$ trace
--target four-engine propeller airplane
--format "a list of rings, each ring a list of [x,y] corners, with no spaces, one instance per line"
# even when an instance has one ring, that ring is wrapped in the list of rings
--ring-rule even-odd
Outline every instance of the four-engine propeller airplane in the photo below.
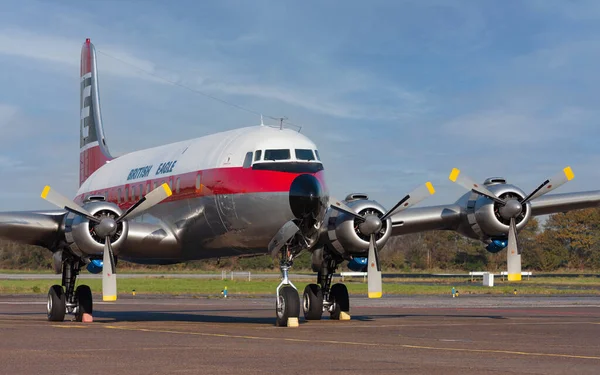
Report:
[[[94,273],[102,272],[104,301],[115,301],[117,296],[115,267],[118,259],[150,264],[168,264],[192,260],[269,252],[280,259],[282,280],[276,290],[276,323],[283,325],[300,314],[299,294],[287,276],[296,256],[303,251],[311,251],[313,268],[318,279],[304,290],[302,308],[306,319],[319,320],[325,311],[334,319],[348,318],[350,309],[348,293],[344,283],[331,284],[334,271],[345,260],[352,269],[367,269],[369,298],[382,296],[381,273],[377,253],[392,236],[431,230],[452,230],[485,243],[489,251],[497,252],[507,247],[509,280],[520,280],[520,248],[516,235],[533,216],[597,206],[600,202],[600,191],[545,195],[574,177],[569,166],[528,195],[502,178],[490,178],[480,185],[454,168],[449,179],[470,190],[453,204],[410,209],[435,191],[429,182],[405,196],[389,211],[363,193],[350,194],[342,201],[329,196],[318,149],[312,141],[293,130],[263,125],[238,129],[135,152],[114,158],[109,153],[102,125],[95,49],[88,38],[83,45],[81,57],[80,187],[74,200],[68,199],[46,186],[40,196],[61,208],[55,211],[0,212],[0,237],[22,243],[42,246],[52,251],[55,271],[62,274],[62,283],[51,287],[48,293],[48,320],[63,321],[66,313],[74,314],[77,320],[92,312],[92,296],[90,288],[84,285],[75,288],[75,280],[83,267]]]

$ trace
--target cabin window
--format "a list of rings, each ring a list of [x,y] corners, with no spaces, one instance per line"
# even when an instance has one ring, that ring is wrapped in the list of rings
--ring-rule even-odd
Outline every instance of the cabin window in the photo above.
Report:
[[[117,196],[117,203],[121,203],[121,188],[118,188],[117,193],[118,193]]]
[[[196,189],[199,190],[201,185],[201,174],[198,174],[196,178]]]
[[[153,181],[153,190],[157,188],[157,181]]]
[[[243,168],[249,168],[251,167],[253,154],[252,152],[247,152],[243,163]]]
[[[131,186],[131,201],[134,202],[135,200],[135,190],[136,190],[135,186]]]
[[[315,160],[315,158],[312,150],[308,149],[296,149],[295,152],[296,158],[297,160],[301,160],[310,161]]]
[[[264,160],[270,160],[274,161],[279,160],[289,160],[290,158],[290,150],[288,149],[276,149],[274,150],[267,150],[265,151]]]
[[[139,199],[142,199],[144,193],[143,190],[144,187],[143,184],[140,184],[139,187]]]
[[[180,180],[179,176],[176,180],[176,194],[178,194],[180,190]]]
[[[148,194],[150,191],[150,183],[148,183],[150,182],[146,183],[146,187],[145,194]]]
[[[169,187],[169,188],[172,192],[172,179],[169,179],[168,183]]]
[[[320,156],[318,150],[314,150],[314,152],[316,156],[317,160],[321,161]]]
[[[262,155],[262,151],[260,150],[256,150],[258,151],[255,151],[254,161],[258,161],[260,160]]]
[[[129,188],[127,185],[124,190],[123,201],[126,202],[128,201],[129,192]]]

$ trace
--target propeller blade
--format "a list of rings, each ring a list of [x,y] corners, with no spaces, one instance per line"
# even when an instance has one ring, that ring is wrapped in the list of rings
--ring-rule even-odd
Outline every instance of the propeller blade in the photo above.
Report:
[[[495,201],[501,204],[505,203],[502,199],[498,198],[494,193],[487,189],[484,185],[475,183],[471,178],[461,173],[462,172],[458,169],[454,167],[449,176],[449,179],[454,182],[455,182],[469,190],[473,190],[479,194]]]
[[[378,257],[375,235],[374,234],[370,236],[369,246],[367,275],[368,279],[368,298],[382,298],[382,275]]]
[[[117,222],[122,222],[125,218],[130,217],[128,218],[134,217],[140,214],[144,211],[150,208],[164,200],[172,195],[172,192],[167,183],[164,183],[143,197],[139,200],[117,219]]]
[[[435,190],[431,182],[427,182],[414,190],[407,195],[401,200],[390,210],[381,218],[381,222],[392,216],[392,215],[410,207],[420,202],[431,195],[435,194]]]
[[[355,212],[354,210],[341,201],[331,196],[330,197],[330,206],[335,209],[342,212],[355,217],[356,218],[364,221],[364,217]]]
[[[559,187],[574,178],[574,174],[571,168],[568,166],[562,170],[562,171],[551,178],[545,181],[529,195],[525,199],[522,203],[525,203],[537,198]]]
[[[268,250],[270,254],[274,257],[276,257],[280,249],[300,230],[298,226],[291,220],[283,225],[268,244]]]
[[[106,236],[105,241],[103,258],[102,285],[103,301],[116,301],[117,297],[117,284],[114,257],[110,241],[110,236]]]
[[[519,245],[517,233],[516,222],[514,217],[510,219],[510,223],[508,235],[507,258],[507,272],[509,281],[521,281],[521,250]]]
[[[50,186],[45,186],[40,197],[55,205],[59,207],[68,211],[86,218],[91,221],[95,222],[99,222],[100,220],[94,217],[86,210],[71,200],[65,197],[56,191],[52,190]]]

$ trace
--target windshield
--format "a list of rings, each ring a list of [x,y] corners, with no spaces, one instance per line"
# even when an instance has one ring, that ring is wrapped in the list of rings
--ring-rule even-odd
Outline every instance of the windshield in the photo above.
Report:
[[[299,160],[303,160],[310,161],[315,160],[315,158],[312,150],[308,149],[296,149],[295,151],[296,159]]]
[[[270,160],[274,161],[279,160],[288,160],[291,158],[290,155],[290,150],[288,149],[278,149],[274,150],[267,150],[265,151],[264,160]]]

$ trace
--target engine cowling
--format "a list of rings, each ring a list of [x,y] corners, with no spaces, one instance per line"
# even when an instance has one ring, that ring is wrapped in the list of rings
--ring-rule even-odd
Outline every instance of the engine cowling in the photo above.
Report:
[[[465,236],[483,241],[484,243],[493,244],[489,251],[494,252],[499,251],[506,246],[505,242],[509,228],[510,221],[502,217],[500,213],[501,204],[493,201],[492,199],[485,197],[473,192],[469,192],[458,201],[464,208],[463,222],[458,231]],[[501,199],[510,198],[517,198],[522,200],[527,196],[524,192],[514,185],[501,183],[484,184],[484,185]],[[521,230],[531,218],[531,208],[530,203],[525,203],[522,207],[521,213],[515,218],[517,227],[517,230]]]
[[[361,255],[366,256],[369,246],[369,236],[361,233],[358,224],[358,220],[351,216],[334,209],[329,209],[326,216],[327,232],[325,236],[328,243],[332,249],[345,259],[349,259],[354,256]],[[362,195],[359,199],[351,199],[356,195],[350,195],[344,202],[356,212],[362,215],[366,213],[373,213],[381,217],[386,211],[380,204]],[[391,219],[388,219],[382,223],[382,227],[379,233],[377,233],[377,245],[380,250],[387,242],[391,235],[392,228]]]
[[[71,251],[75,254],[81,257],[86,257],[90,255],[99,254],[103,254],[104,243],[105,239],[97,235],[94,230],[96,224],[78,215],[68,214],[65,218],[64,229],[65,227],[65,238]],[[113,203],[101,201],[92,201],[84,204],[83,206],[92,216],[97,217],[109,216],[115,219],[121,215],[122,211],[118,206]],[[120,247],[125,241],[129,229],[127,221],[118,224],[116,233],[111,239],[111,243],[114,253],[117,254]]]

